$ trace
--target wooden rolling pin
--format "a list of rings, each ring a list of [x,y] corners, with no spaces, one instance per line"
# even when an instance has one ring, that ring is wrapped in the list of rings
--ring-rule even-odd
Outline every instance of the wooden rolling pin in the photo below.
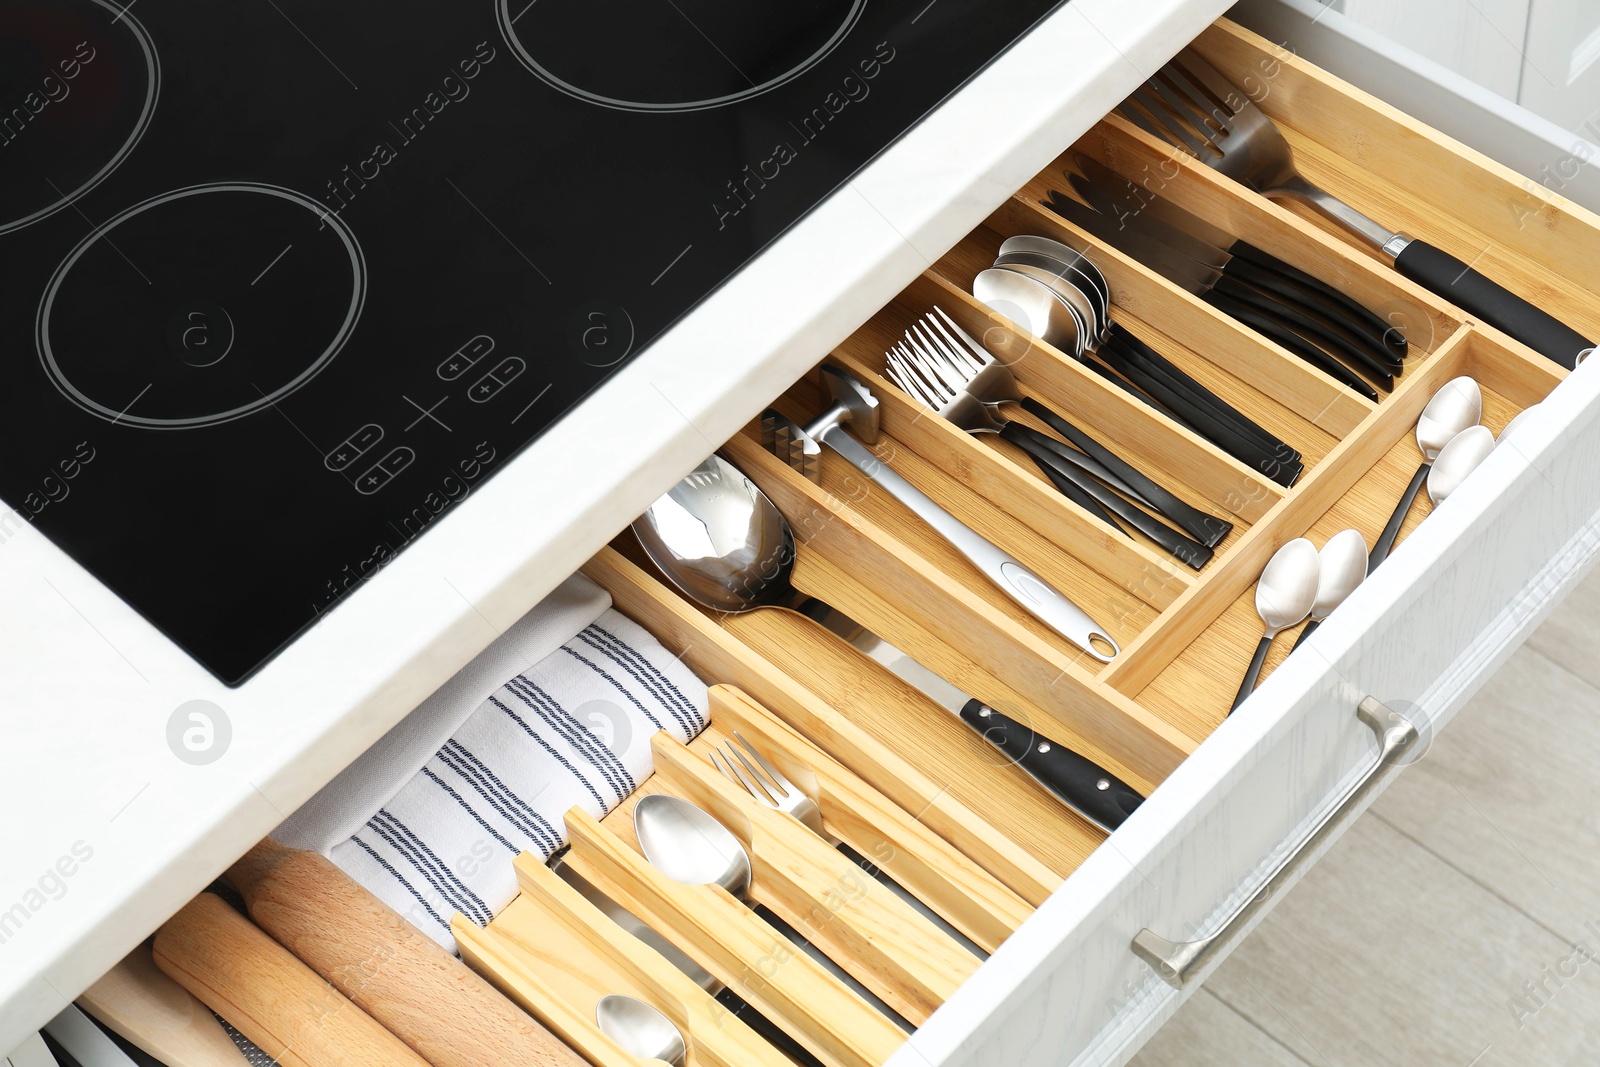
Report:
[[[244,898],[253,921],[435,1067],[587,1067],[582,1058],[468,967],[422,933],[321,854],[291,849],[267,838],[248,853],[225,876]]]
[[[102,1024],[169,1067],[247,1067],[247,1060],[209,1009],[155,966],[149,945],[140,945],[79,997],[78,1005]]]
[[[428,1067],[423,1059],[215,894],[201,893],[160,929],[154,942],[154,959],[159,968],[224,1018],[285,1067]]]

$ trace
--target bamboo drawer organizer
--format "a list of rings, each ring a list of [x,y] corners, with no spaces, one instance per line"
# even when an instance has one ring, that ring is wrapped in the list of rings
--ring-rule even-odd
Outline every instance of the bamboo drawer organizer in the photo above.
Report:
[[[1145,793],[1155,789],[1221,722],[1260,633],[1252,595],[1262,567],[1285,541],[1359,528],[1371,545],[1420,460],[1412,430],[1425,403],[1446,380],[1470,373],[1484,388],[1484,424],[1494,431],[1548,394],[1567,372],[1411,283],[1311,213],[1268,202],[1112,115],[1075,147],[1239,237],[1337,286],[1407,330],[1413,352],[1393,391],[1374,404],[1038,205],[1047,190],[1067,188],[1058,159],[829,356],[865,380],[881,402],[880,459],[1077,601],[1122,643],[1109,666],[1084,656],[1005,599],[963,558],[836,456],[823,455],[821,485],[810,482],[767,453],[753,424],[721,450],[784,511],[797,533],[796,588],[841,610],[955,685],[1108,768]],[[649,570],[626,533],[584,568],[633,617],[711,684],[712,726],[687,747],[658,735],[656,773],[642,788],[687,797],[719,817],[749,848],[755,865],[752,898],[797,928],[906,1019],[920,1024],[979,966],[979,960],[793,820],[757,803],[713,769],[707,751],[737,730],[819,803],[828,832],[875,862],[979,946],[996,949],[1104,839],[949,713],[807,617],[781,608],[721,617],[693,606]],[[1225,20],[1194,45],[1284,128],[1306,176],[1375,218],[1440,246],[1591,336],[1600,336],[1600,295],[1578,279],[1600,279],[1600,220]],[[1191,572],[1145,542],[1120,538],[1059,494],[1006,442],[969,436],[920,407],[884,377],[884,349],[936,304],[1011,363],[1023,387],[1187,501],[1236,523],[1205,569]],[[526,856],[517,864],[522,895],[485,930],[455,919],[463,957],[600,1067],[640,1067],[594,1027],[594,1002],[605,993],[630,993],[663,1010],[686,1035],[690,1065],[732,1067],[789,1062],[672,965],[609,920],[549,869]],[[632,833],[632,800],[599,822],[572,811],[567,862],[832,1067],[871,1067],[889,1058],[905,1034],[720,889],[673,884],[644,862]],[[1087,252],[1111,283],[1115,320],[1303,454],[1306,470],[1287,490],[978,304],[969,288],[1006,236],[1049,235]],[[802,422],[822,408],[814,374],[798,382],[773,405]],[[1299,629],[1280,637],[1265,672],[1286,657]],[[1401,536],[1430,513],[1424,495]]]

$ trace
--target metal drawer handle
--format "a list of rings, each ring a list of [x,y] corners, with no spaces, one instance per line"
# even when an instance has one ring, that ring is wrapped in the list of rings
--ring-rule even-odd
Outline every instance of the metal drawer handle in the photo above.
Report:
[[[1344,814],[1372,792],[1388,767],[1399,765],[1418,745],[1420,734],[1410,721],[1369,696],[1360,703],[1356,714],[1376,735],[1381,748],[1376,760],[1278,864],[1257,891],[1228,916],[1212,935],[1196,941],[1177,943],[1164,938],[1145,928],[1132,941],[1133,952],[1152,966],[1167,983],[1179,989],[1225,944],[1231,934],[1249,919],[1299,867],[1303,858],[1314,851]]]

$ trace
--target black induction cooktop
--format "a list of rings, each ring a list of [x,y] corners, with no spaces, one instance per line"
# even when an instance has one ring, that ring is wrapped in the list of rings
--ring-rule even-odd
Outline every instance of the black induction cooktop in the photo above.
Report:
[[[227,684],[238,684],[428,528],[619,367],[1056,6],[1057,0],[242,0],[5,0],[0,5],[0,369],[0,541],[29,521]]]

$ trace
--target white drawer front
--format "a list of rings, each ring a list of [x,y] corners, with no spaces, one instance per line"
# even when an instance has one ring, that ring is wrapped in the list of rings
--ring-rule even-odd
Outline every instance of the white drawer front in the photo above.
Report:
[[[1372,733],[1354,714],[1363,697],[1373,696],[1414,719],[1426,734],[1442,729],[1490,670],[1500,663],[1592,565],[1600,546],[1600,481],[1591,476],[1600,460],[1600,365],[1581,369],[1544,403],[1538,429],[1501,451],[1384,565],[1382,582],[1368,583],[1328,624],[1320,640],[1270,679],[1247,711],[1216,732],[892,1061],[893,1066],[1122,1064],[1184,998],[1131,952],[1132,938],[1145,927],[1178,942],[1205,936],[1259,886],[1279,858],[1377,756]],[[1192,990],[1226,954],[1224,950],[1183,992]]]

